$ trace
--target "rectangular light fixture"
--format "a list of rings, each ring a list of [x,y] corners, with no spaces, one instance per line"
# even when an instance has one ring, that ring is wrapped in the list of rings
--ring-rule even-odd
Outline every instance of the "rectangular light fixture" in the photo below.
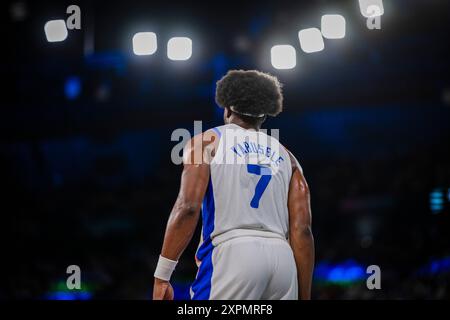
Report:
[[[157,37],[155,33],[151,32],[139,32],[134,35],[132,41],[134,54],[139,55],[150,55],[154,54],[157,50]]]
[[[60,19],[61,20],[51,20],[46,23],[44,27],[46,38],[48,42],[59,42],[63,41],[67,38],[68,34],[66,23],[64,20]]]
[[[188,60],[192,55],[192,41],[190,38],[184,37],[173,37],[168,41],[167,48],[167,55],[170,60]]]
[[[294,47],[290,45],[276,45],[271,48],[271,62],[273,67],[277,69],[293,69],[296,65],[296,51]]]
[[[345,19],[342,15],[332,14],[322,15],[321,22],[321,32],[324,38],[331,39],[341,39],[345,37],[346,29],[346,23]]]
[[[321,31],[319,29],[315,28],[307,28],[309,29],[304,29],[299,31],[298,35],[300,43],[300,45],[303,51],[307,53],[311,53],[321,51],[324,49],[324,43]]]

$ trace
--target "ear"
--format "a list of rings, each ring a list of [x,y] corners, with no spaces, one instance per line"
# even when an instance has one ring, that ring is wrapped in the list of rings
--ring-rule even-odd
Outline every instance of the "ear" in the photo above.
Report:
[[[229,118],[230,118],[233,113],[230,108],[226,108],[226,117]]]
[[[231,109],[228,107],[226,107],[224,113],[224,117],[225,119],[229,119],[231,117],[232,113]]]

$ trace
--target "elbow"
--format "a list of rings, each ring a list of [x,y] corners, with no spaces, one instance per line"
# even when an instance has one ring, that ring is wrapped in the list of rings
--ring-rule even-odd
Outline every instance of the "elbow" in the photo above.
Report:
[[[300,227],[299,232],[300,236],[304,238],[313,238],[313,234],[312,231],[311,226],[306,226],[301,228]]]
[[[192,217],[197,216],[197,215],[200,211],[201,206],[200,204],[190,203],[185,203],[187,204],[183,204],[180,208],[180,212],[183,216]]]
[[[289,242],[291,246],[297,250],[314,250],[314,239],[311,227],[307,226],[304,227],[295,229],[291,229],[289,237]]]
[[[200,203],[185,201],[179,201],[175,206],[173,212],[174,217],[178,219],[183,220],[191,218],[197,218],[201,208],[201,204]]]
[[[291,238],[295,239],[304,240],[309,239],[313,239],[313,235],[311,225],[299,224],[293,224],[290,229],[290,234]]]

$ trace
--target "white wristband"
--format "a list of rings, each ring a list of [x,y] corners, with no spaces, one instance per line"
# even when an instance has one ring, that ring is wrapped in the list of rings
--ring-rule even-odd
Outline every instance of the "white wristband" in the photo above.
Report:
[[[159,258],[158,262],[154,275],[154,277],[165,281],[169,281],[174,270],[178,262],[179,261],[174,261],[166,258],[160,255]]]

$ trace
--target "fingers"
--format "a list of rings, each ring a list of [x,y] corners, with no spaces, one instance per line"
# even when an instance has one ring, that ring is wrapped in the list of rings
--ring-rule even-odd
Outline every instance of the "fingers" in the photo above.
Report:
[[[167,286],[162,284],[156,284],[154,285],[153,296],[153,300],[162,300],[165,298],[167,289]]]
[[[172,287],[169,283],[168,286],[165,292],[164,299],[165,300],[173,300],[174,298],[174,292]]]
[[[153,300],[173,300],[174,298],[174,292],[173,288],[169,282],[168,281],[164,281],[157,278],[155,278],[153,293]]]

